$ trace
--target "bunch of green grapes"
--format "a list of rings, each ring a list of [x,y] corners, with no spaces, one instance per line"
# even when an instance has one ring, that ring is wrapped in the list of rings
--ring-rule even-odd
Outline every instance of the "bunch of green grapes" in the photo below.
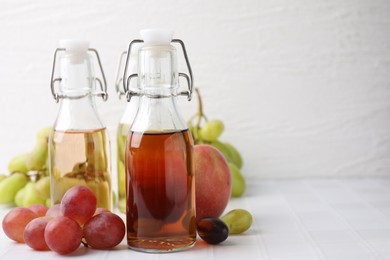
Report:
[[[243,195],[246,189],[246,185],[245,180],[241,172],[241,169],[243,165],[243,160],[241,155],[237,149],[230,143],[221,141],[220,137],[224,131],[225,127],[223,122],[219,119],[209,120],[208,119],[203,112],[203,108],[201,98],[198,89],[195,89],[198,97],[198,112],[191,117],[188,122],[188,126],[194,139],[195,144],[209,144],[213,146],[219,150],[223,155],[227,161],[232,175],[232,197],[239,197]]]
[[[37,132],[37,141],[35,146],[31,152],[18,155],[11,159],[8,165],[9,175],[4,174],[0,175],[0,203],[5,204],[13,203],[20,207],[27,207],[34,204],[39,204],[50,205],[50,181],[48,165],[48,141],[51,130],[51,128],[44,128]]]

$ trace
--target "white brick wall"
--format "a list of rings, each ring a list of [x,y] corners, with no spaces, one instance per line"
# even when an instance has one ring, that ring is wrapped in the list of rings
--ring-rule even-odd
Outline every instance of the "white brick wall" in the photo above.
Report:
[[[133,38],[138,38],[138,29],[150,27],[174,28],[177,37],[185,41],[194,72],[196,86],[201,88],[206,112],[210,118],[220,118],[226,122],[226,131],[221,138],[236,145],[242,153],[245,161],[244,175],[255,177],[348,176],[390,175],[390,0],[333,0],[327,1],[287,0],[149,1],[118,0],[114,1],[51,1],[47,0],[29,1],[0,0],[0,171],[6,171],[6,165],[12,156],[32,148],[37,129],[54,122],[58,106],[51,97],[49,85],[53,54],[59,39],[72,37],[91,40],[91,46],[99,50],[109,84],[110,100],[106,103],[98,101],[99,110],[114,138],[116,125],[126,104],[116,98],[113,83],[119,55]],[[186,118],[196,111],[195,100],[188,105],[184,99],[179,103]]]

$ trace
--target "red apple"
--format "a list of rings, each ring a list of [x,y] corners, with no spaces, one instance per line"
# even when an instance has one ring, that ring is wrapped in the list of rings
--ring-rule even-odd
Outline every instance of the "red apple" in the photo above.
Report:
[[[197,221],[206,217],[218,217],[222,214],[228,203],[230,198],[232,186],[231,177],[231,173],[227,162],[221,152],[212,146],[208,145],[196,145],[194,149],[195,175],[196,199],[196,217]]]

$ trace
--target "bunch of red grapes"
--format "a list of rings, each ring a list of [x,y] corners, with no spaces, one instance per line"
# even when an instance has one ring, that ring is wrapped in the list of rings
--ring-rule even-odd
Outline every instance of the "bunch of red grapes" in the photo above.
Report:
[[[84,186],[75,186],[67,191],[62,199],[61,203],[48,208],[40,204],[33,205],[27,208],[21,207],[12,209],[3,219],[2,226],[5,233],[10,239],[20,243],[25,243],[32,248],[36,250],[51,250],[61,254],[68,254],[78,249],[81,244],[97,249],[109,249],[114,247],[120,243],[124,237],[125,233],[125,225],[122,219],[117,215],[103,208],[96,208],[97,203],[95,194],[88,188]]]

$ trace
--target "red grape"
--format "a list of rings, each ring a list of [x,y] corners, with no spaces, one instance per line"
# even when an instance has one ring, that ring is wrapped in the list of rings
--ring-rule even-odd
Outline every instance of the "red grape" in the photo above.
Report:
[[[84,237],[88,245],[96,249],[109,249],[114,247],[119,244],[122,240],[125,234],[125,225],[123,221],[120,217],[113,213],[109,212],[104,212],[97,215],[92,218],[84,225],[83,229]]]
[[[76,250],[80,246],[83,234],[82,230],[79,224],[74,220],[67,217],[61,216],[50,220],[46,226],[44,234],[45,240],[49,248],[54,251],[60,254],[67,254],[72,252]]]
[[[197,230],[200,237],[205,241],[210,244],[217,244],[222,242],[227,239],[229,234],[229,230],[227,226],[223,221],[218,218],[202,218],[197,224]]]
[[[46,243],[45,240],[44,236],[45,228],[47,224],[50,220],[50,218],[46,217],[40,217],[35,219],[34,219],[30,222],[27,225],[24,231],[24,239],[26,244],[32,248],[36,250],[49,250],[49,248]]]
[[[65,193],[62,199],[61,204],[61,211],[63,215],[73,219],[77,221],[81,225],[88,221],[94,214],[96,209],[97,200],[95,195],[88,187],[78,185],[71,188]]]
[[[11,211],[7,213],[2,222],[2,226],[5,234],[11,239],[17,242],[24,243],[24,240],[23,233],[27,224],[32,220],[38,217],[38,215],[29,209],[27,208],[18,207],[20,208],[15,208],[11,210]]]
[[[48,209],[45,215],[45,216],[53,218],[57,217],[62,216],[60,205],[61,204],[56,204],[54,205]]]
[[[45,215],[48,210],[48,207],[44,205],[40,204],[34,204],[28,207],[28,208],[34,212],[40,217],[46,216]]]

